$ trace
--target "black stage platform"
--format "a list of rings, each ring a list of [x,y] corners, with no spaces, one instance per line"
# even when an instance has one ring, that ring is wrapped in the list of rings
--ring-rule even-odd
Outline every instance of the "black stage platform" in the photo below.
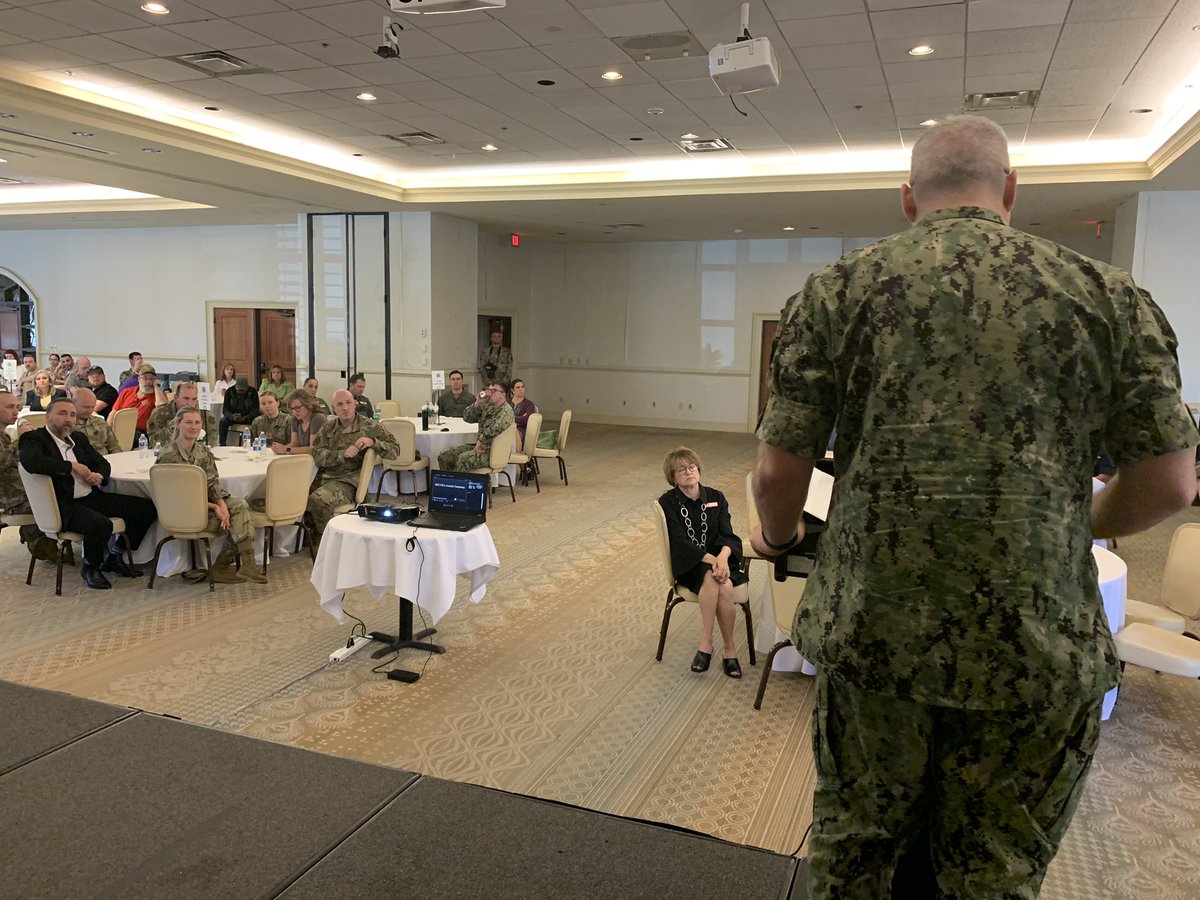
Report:
[[[341,898],[615,898],[777,900],[804,897],[803,861],[666,827],[470,785],[460,784],[233,735],[169,718],[0,681],[0,845],[3,849],[3,894],[14,897],[65,898]]]

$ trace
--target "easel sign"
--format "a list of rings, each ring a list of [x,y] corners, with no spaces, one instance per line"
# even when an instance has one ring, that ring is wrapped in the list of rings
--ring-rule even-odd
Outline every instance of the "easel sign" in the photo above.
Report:
[[[199,382],[197,385],[199,409],[206,411],[211,410],[212,406],[211,387],[207,382]]]
[[[17,381],[18,377],[18,371],[20,364],[17,360],[8,359],[4,359],[0,370],[4,381],[9,383]]]
[[[444,390],[446,387],[445,374],[444,370],[431,370],[432,388],[435,390]]]

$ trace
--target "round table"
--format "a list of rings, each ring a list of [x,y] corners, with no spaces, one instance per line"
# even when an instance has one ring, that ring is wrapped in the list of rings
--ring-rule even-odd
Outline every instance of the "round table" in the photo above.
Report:
[[[257,456],[238,447],[211,447],[217,466],[221,486],[231,494],[248,501],[262,497],[265,491],[266,469],[274,454],[267,452]],[[150,469],[154,462],[153,457],[143,457],[137,450],[112,454],[106,457],[111,467],[110,479],[106,490],[151,498]],[[190,558],[185,541],[173,541],[165,545],[159,559],[158,576],[167,576],[187,571]],[[275,528],[273,555],[279,557],[289,555],[295,546],[298,530],[297,526]],[[157,521],[134,554],[135,562],[147,563],[152,559],[154,548],[166,534]],[[262,552],[262,531],[255,531],[256,555]]]

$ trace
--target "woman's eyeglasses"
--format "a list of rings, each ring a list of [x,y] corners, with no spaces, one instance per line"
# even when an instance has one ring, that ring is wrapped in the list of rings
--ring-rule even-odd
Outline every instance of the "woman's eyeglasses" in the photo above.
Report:
[[[683,475],[694,472],[698,472],[698,466],[695,464],[687,464],[689,465],[679,466],[674,469],[675,475]]]

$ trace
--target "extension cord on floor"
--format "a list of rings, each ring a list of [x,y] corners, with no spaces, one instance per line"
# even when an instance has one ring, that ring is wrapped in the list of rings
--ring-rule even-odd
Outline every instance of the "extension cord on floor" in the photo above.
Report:
[[[336,663],[342,661],[364,647],[372,643],[372,639],[368,637],[356,636],[350,646],[341,648],[331,653],[329,659],[330,663]]]

